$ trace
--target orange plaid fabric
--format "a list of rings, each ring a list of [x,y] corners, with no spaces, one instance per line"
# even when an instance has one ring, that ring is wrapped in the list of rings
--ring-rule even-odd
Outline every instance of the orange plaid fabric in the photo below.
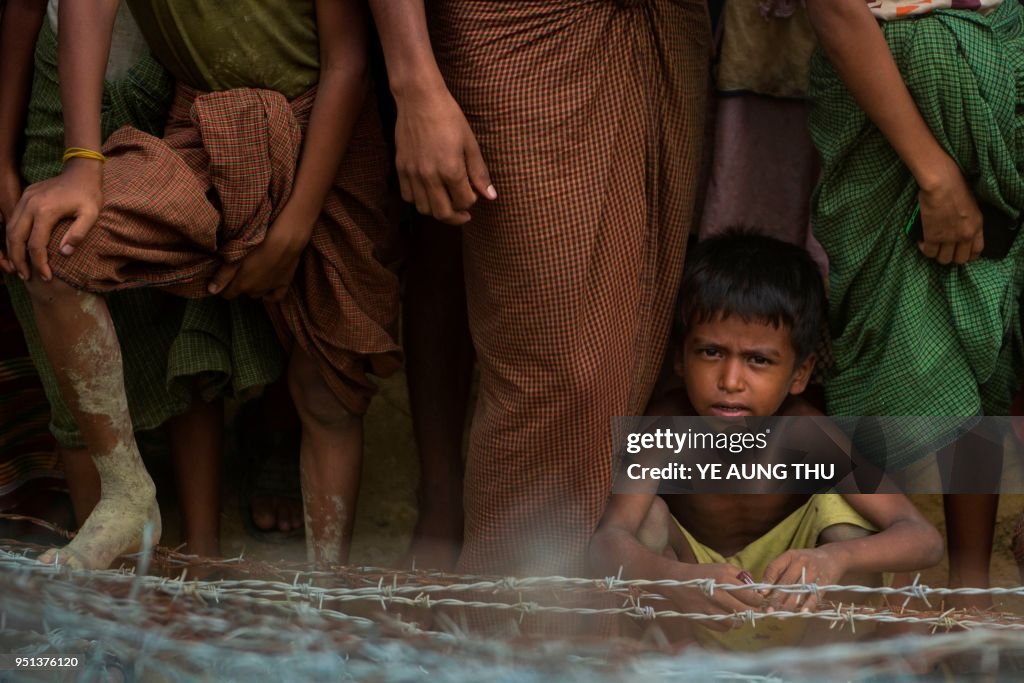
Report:
[[[61,223],[50,242],[50,259],[55,274],[77,288],[98,292],[152,286],[189,298],[205,297],[208,282],[222,262],[237,262],[259,244],[290,194],[305,126],[316,94],[314,90],[289,103],[279,92],[251,89],[201,93],[179,84],[163,139],[126,126],[113,134],[103,148],[109,160],[104,169],[105,203],[98,222],[71,257],[64,257],[56,250],[71,221]],[[367,373],[386,375],[401,366],[401,354],[397,342],[398,280],[383,264],[395,247],[398,232],[386,216],[388,154],[374,105],[365,107],[285,300],[266,307],[278,333],[288,349],[294,343],[320,364],[325,378],[345,407],[356,414],[364,413],[376,388]]]
[[[465,478],[466,541],[459,568],[469,573],[582,575],[588,541],[601,517],[611,486],[611,421],[614,416],[642,413],[664,355],[692,215],[710,47],[710,32],[704,3],[697,0],[489,0],[436,0],[428,4],[433,45],[447,85],[463,109],[477,137],[498,192],[496,202],[479,201],[464,232],[467,295],[471,327],[482,377]]]

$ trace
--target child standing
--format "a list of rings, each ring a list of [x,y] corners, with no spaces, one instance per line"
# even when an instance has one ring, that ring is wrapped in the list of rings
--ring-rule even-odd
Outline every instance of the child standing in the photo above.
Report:
[[[216,294],[261,297],[289,354],[289,381],[303,426],[302,483],[311,556],[320,561],[343,561],[352,526],[361,455],[361,419],[374,389],[367,372],[385,373],[397,367],[400,353],[393,339],[398,297],[395,278],[379,261],[387,258],[394,231],[384,215],[386,156],[373,107],[367,105],[364,22],[357,2],[300,1],[212,3],[129,2],[153,54],[179,81],[163,140],[126,127],[107,141],[108,164],[100,161],[97,95],[116,2],[98,0],[61,6],[61,78],[70,159],[60,177],[27,189],[8,232],[9,256],[30,289],[43,342],[101,477],[104,497],[68,549],[69,562],[99,568],[137,544],[146,521],[159,525],[150,480],[138,456],[124,399],[120,349],[100,292],[151,286],[194,299]]]
[[[231,303],[211,300],[188,302],[152,290],[119,293],[107,299],[126,359],[125,389],[135,431],[167,426],[178,487],[186,552],[207,556],[219,555],[220,486],[222,423],[221,393],[240,391],[272,381],[281,369],[280,354],[273,354],[274,336],[264,312],[249,302]],[[37,20],[30,23],[13,14],[1,40],[3,61],[31,84],[31,90],[16,87],[17,79],[3,80],[3,108],[27,114],[25,122],[5,127],[0,162],[4,190],[0,210],[9,220],[21,193],[22,179],[32,184],[60,174],[64,132],[57,63],[58,1],[52,0],[19,1]],[[156,134],[161,133],[173,90],[173,79],[152,57],[126,6],[120,3],[112,30],[111,50],[104,70],[101,125],[103,138],[125,124]],[[51,431],[57,439],[77,522],[81,526],[101,497],[100,481],[80,432],[59,391],[57,380],[39,340],[28,292],[19,278],[8,276],[7,287],[50,403]],[[223,334],[232,328],[248,330],[246,335]],[[253,348],[260,348],[261,357],[254,357]]]

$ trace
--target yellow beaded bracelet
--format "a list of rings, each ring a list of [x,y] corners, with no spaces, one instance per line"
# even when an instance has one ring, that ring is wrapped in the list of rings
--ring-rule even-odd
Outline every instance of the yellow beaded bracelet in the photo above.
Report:
[[[71,147],[66,149],[63,155],[62,163],[67,163],[67,161],[73,158],[83,158],[95,160],[105,163],[107,159],[102,153],[88,149],[79,147]]]

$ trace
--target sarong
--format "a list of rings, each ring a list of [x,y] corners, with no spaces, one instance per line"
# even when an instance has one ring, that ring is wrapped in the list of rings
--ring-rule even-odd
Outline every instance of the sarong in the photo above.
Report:
[[[428,5],[434,49],[447,84],[472,125],[499,196],[495,202],[480,199],[463,231],[468,311],[481,374],[465,478],[465,546],[459,563],[461,571],[520,575],[582,575],[588,542],[603,512],[611,487],[611,418],[642,413],[662,361],[692,218],[711,37],[704,3],[694,0],[623,0],[493,1],[439,0]]]
[[[963,266],[944,266],[923,256],[904,230],[917,207],[917,183],[885,139],[861,111],[826,59],[819,54],[812,65],[810,130],[823,159],[823,178],[813,198],[812,218],[815,235],[828,255],[830,266],[829,324],[836,367],[826,386],[829,413],[840,415],[918,415],[963,416],[1007,414],[1022,361],[1019,301],[1022,278],[1022,241],[1018,236],[1005,259],[982,259]],[[979,200],[1017,216],[1024,205],[1024,43],[1024,7],[1008,1],[986,17],[976,12],[940,10],[919,19],[883,23],[884,33],[907,86],[936,139],[959,164]],[[962,420],[951,419],[946,428],[925,432],[891,421],[883,428],[889,467],[901,466],[953,439]]]
[[[70,258],[56,250],[71,221],[61,222],[49,245],[54,274],[78,289],[101,293],[152,286],[193,300],[207,296],[208,283],[222,262],[237,263],[260,243],[291,192],[305,125],[315,98],[315,89],[289,103],[280,93],[250,88],[202,94],[179,83],[163,139],[131,127],[120,128],[103,145],[109,160],[104,167],[105,204],[97,223]],[[387,153],[373,101],[367,100],[340,168],[284,301],[265,304],[282,344],[289,353],[295,343],[318,364],[331,390],[352,414],[363,415],[376,388],[367,373],[386,375],[402,364],[396,339],[398,311],[398,280],[386,266],[398,234],[385,215]]]
[[[284,371],[284,356],[262,304],[244,298],[229,302],[220,298],[187,301],[153,290],[135,290],[106,297],[122,350],[126,393],[134,430],[154,429],[190,407],[196,387],[207,402],[220,395],[241,396],[250,389],[271,383]],[[37,44],[21,172],[27,182],[38,182],[60,173],[64,131],[57,73],[57,41],[48,21],[43,24]],[[104,138],[126,124],[159,136],[173,93],[173,79],[147,54],[121,77],[104,83],[101,124]],[[38,333],[28,292],[17,277],[6,277],[11,299],[50,404],[50,431],[66,448],[81,448],[86,445],[64,400]]]

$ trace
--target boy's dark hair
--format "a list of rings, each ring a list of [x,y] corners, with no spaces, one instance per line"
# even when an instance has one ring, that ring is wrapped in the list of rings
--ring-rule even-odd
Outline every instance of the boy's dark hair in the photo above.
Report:
[[[681,294],[681,323],[684,331],[695,322],[702,323],[718,317],[738,316],[745,321],[763,321],[776,327],[789,326],[798,364],[806,359],[815,349],[819,341],[825,306],[825,292],[819,269],[805,249],[783,241],[745,231],[735,230],[700,242],[692,250],[685,267]]]

